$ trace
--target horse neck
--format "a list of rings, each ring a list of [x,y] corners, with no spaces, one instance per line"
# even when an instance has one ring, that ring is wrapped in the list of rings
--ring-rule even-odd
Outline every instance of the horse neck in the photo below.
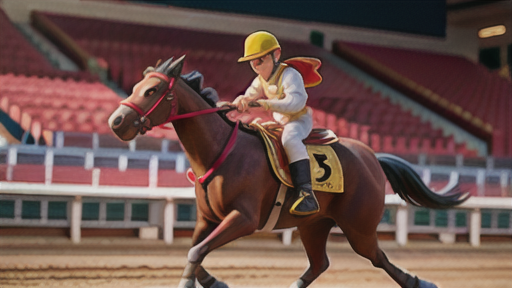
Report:
[[[192,168],[197,175],[203,175],[213,164],[224,148],[233,129],[216,113],[203,115],[174,121],[172,123],[177,134],[184,148],[190,162]],[[178,113],[181,114],[203,110],[211,108],[204,100],[183,81],[180,78],[175,85],[174,91],[178,100]]]

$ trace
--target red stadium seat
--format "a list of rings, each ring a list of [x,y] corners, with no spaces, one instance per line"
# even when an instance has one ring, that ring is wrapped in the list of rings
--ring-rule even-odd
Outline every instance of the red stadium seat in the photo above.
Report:
[[[157,186],[160,187],[193,187],[193,184],[190,183],[186,177],[186,173],[178,173],[174,170],[170,170],[160,169],[158,172],[158,182]]]
[[[149,186],[149,174],[148,169],[128,169],[125,171],[120,171],[116,168],[100,168],[100,174],[99,185],[116,186]]]
[[[52,183],[73,184],[92,184],[92,170],[87,170],[83,167],[69,166],[53,166]]]
[[[12,181],[21,182],[28,182],[45,183],[45,165],[27,164],[19,164],[13,166]]]

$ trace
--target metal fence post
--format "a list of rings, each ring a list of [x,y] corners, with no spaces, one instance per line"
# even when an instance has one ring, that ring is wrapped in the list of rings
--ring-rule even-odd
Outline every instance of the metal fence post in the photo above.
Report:
[[[49,148],[46,151],[44,164],[45,166],[45,183],[46,185],[50,185],[52,183],[53,175],[54,155],[53,149]]]
[[[174,202],[172,198],[168,199],[167,200],[164,209],[163,230],[163,234],[164,242],[167,244],[171,244],[173,243],[174,225]]]
[[[480,246],[481,221],[481,213],[480,209],[476,208],[471,211],[470,216],[470,242],[471,246],[475,247]]]
[[[407,244],[408,238],[408,209],[407,205],[399,205],[397,206],[396,217],[396,230],[395,235],[396,241],[400,246],[404,246]]]
[[[81,229],[82,207],[82,201],[81,196],[76,196],[74,200],[72,201],[71,214],[71,225],[70,230],[71,238],[72,242],[76,244],[80,243],[81,239]]]

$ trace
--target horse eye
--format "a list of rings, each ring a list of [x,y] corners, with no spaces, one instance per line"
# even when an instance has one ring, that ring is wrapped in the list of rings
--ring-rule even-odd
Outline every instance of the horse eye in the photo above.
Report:
[[[157,90],[156,88],[151,88],[147,90],[146,91],[144,94],[145,97],[148,97],[153,95]]]

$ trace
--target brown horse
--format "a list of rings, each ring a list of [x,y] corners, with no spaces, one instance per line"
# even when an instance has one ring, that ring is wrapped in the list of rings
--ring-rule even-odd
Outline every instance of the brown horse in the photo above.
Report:
[[[196,180],[197,221],[193,237],[193,245],[188,254],[188,262],[179,287],[195,288],[195,279],[204,287],[228,287],[223,283],[218,281],[201,266],[203,259],[212,251],[236,239],[253,233],[264,226],[271,212],[280,184],[269,167],[264,145],[256,133],[240,128],[226,118],[222,110],[215,109],[212,93],[201,89],[202,76],[197,72],[181,76],[184,57],[174,61],[170,59],[156,68],[149,67],[144,74],[144,79],[136,84],[130,97],[122,101],[120,106],[110,117],[109,124],[114,133],[122,140],[128,141],[154,127],[171,121],[185,149],[195,175],[205,175],[212,166],[216,166],[214,172]],[[459,191],[453,190],[443,195],[436,194],[428,189],[407,162],[392,156],[376,156],[372,150],[359,141],[343,138],[332,146],[344,168],[345,192],[336,194],[316,192],[321,209],[319,213],[305,217],[295,216],[288,213],[293,193],[288,193],[275,229],[297,227],[310,263],[309,269],[290,287],[305,288],[330,266],[326,251],[326,242],[332,227],[337,225],[341,228],[355,252],[371,261],[374,266],[384,269],[401,287],[436,287],[435,285],[412,276],[393,265],[378,246],[376,230],[384,211],[386,177],[395,191],[407,202],[431,208],[449,208],[466,200]],[[224,152],[229,139],[237,141],[229,154]],[[218,157],[226,159],[222,164],[217,161]],[[232,136],[235,129],[241,129],[236,136]]]

